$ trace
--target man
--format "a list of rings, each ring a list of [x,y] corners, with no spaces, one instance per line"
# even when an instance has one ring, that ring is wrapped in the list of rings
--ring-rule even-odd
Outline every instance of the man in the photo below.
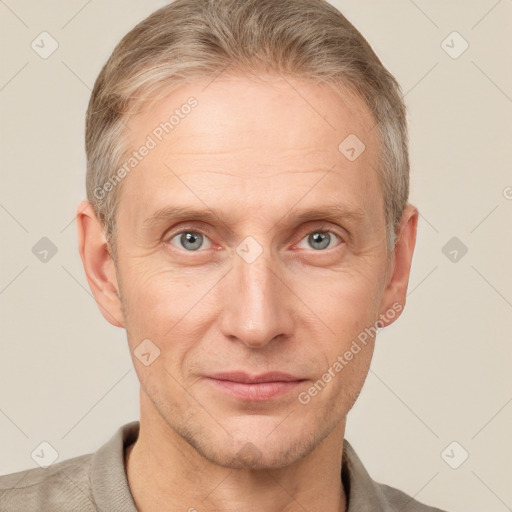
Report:
[[[140,421],[124,425],[98,452],[0,478],[2,511],[243,511],[288,512],[437,511],[390,487],[373,481],[344,435],[347,415],[358,397],[369,370],[377,331],[395,321],[403,310],[415,242],[418,212],[408,201],[409,172],[405,110],[398,85],[354,27],[337,10],[322,0],[176,0],[137,25],[119,44],[96,80],[87,114],[86,138],[88,199],[77,207],[79,249],[88,281],[102,314],[110,323],[126,329],[130,351],[140,383]]]

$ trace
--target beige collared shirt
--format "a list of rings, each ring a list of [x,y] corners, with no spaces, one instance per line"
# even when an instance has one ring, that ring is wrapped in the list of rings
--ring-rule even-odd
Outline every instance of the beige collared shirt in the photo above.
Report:
[[[95,453],[83,455],[55,463],[47,468],[35,468],[2,476],[0,476],[0,512],[137,512],[129,487],[124,464],[124,450],[137,439],[139,428],[139,421],[134,421],[119,428],[109,441],[99,448]],[[371,478],[349,442],[345,438],[343,451],[342,478],[348,502],[347,512],[443,512],[442,510],[422,504],[399,490],[376,482]]]

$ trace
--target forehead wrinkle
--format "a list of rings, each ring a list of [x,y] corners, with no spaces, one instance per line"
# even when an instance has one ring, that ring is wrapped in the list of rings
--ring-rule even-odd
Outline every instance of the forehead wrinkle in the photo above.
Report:
[[[302,175],[311,174],[326,173],[327,171],[323,169],[305,170],[288,170],[276,171],[271,174],[267,172],[263,174],[258,173],[256,169],[254,173],[248,173],[244,170],[242,170],[238,173],[212,169],[198,170],[189,170],[180,170],[179,177],[203,175],[207,176],[211,174],[225,176],[229,176],[244,179],[251,179],[255,178],[262,179],[270,179],[282,175]]]

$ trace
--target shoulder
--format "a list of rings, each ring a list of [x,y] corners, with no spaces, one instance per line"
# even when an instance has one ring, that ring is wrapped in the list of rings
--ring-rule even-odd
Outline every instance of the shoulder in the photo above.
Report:
[[[19,512],[29,512],[43,510],[52,510],[52,512],[62,512],[71,510],[83,512],[96,511],[90,485],[90,471],[93,454],[86,454],[56,463],[47,468],[35,468],[0,476],[0,511]]]
[[[447,512],[445,511],[419,502],[412,497],[400,490],[384,484],[375,482],[375,485],[379,488],[386,500],[389,504],[390,510],[404,512]]]
[[[343,484],[349,495],[349,505],[348,512],[356,512],[362,510],[379,510],[379,512],[447,512],[440,509],[421,503],[401,490],[379,482],[372,479],[352,445],[345,438],[343,452],[342,475]]]
[[[39,512],[43,511],[60,512],[98,512],[96,510],[138,512],[131,496],[124,466],[124,449],[138,437],[139,421],[134,421],[119,427],[109,440],[94,452],[61,461],[46,468],[35,468],[0,476],[0,512]]]

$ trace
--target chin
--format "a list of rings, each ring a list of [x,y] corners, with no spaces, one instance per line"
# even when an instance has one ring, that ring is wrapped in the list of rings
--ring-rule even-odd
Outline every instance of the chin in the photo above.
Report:
[[[320,443],[323,438],[312,434],[305,434],[304,426],[298,427],[288,425],[279,432],[275,431],[268,435],[271,429],[265,428],[258,429],[258,425],[253,425],[252,429],[246,430],[239,429],[234,433],[229,434],[225,432],[220,436],[212,436],[211,433],[187,432],[181,432],[182,437],[203,457],[214,464],[231,469],[243,469],[262,470],[277,469],[285,467],[308,455]],[[292,436],[293,431],[296,435]]]
[[[320,414],[312,409],[301,406],[296,408],[284,407],[280,410],[274,410],[272,414],[264,413],[256,408],[241,407],[236,411],[210,405],[208,413],[203,409],[174,405],[169,397],[157,400],[153,394],[152,401],[160,415],[171,429],[203,458],[214,464],[231,469],[239,469],[268,470],[286,467],[307,456],[323,441],[336,426],[339,421],[331,408],[331,414]]]
[[[292,464],[303,457],[308,453],[313,450],[314,446],[309,447],[305,446],[301,442],[294,444],[290,444],[277,448],[273,446],[259,448],[249,440],[239,449],[230,450],[224,449],[219,450],[217,446],[195,446],[196,450],[204,457],[211,462],[220,466],[232,469],[266,470],[283,468]]]

